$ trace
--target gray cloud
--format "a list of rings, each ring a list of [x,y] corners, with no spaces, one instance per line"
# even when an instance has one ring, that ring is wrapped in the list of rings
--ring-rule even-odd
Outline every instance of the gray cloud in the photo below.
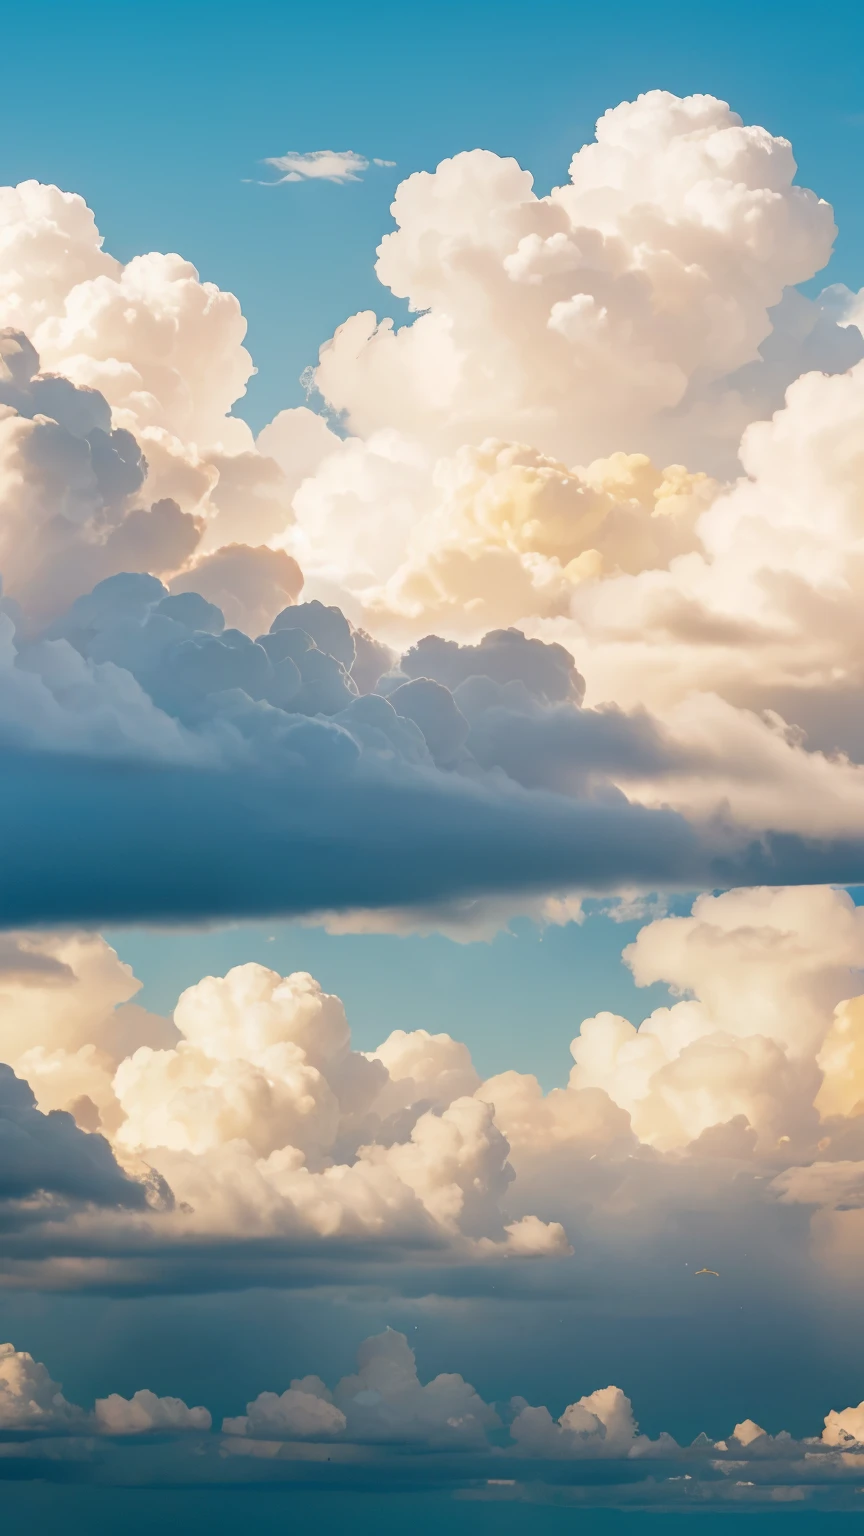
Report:
[[[6,1066],[0,1064],[0,1207],[38,1195],[59,1197],[61,1201],[141,1209],[147,1203],[145,1186],[130,1179],[120,1168],[105,1137],[80,1131],[71,1114],[59,1111],[42,1114],[36,1107],[32,1089]],[[9,1214],[7,1208],[3,1225],[8,1225]]]

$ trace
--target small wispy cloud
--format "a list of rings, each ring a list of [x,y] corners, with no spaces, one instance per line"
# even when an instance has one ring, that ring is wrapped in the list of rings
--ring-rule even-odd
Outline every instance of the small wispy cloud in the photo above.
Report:
[[[290,152],[282,156],[268,158],[263,162],[281,173],[275,181],[267,184],[274,185],[315,180],[326,180],[336,184],[342,184],[359,181],[371,164],[369,159],[352,151],[315,150],[306,153]],[[396,162],[375,158],[371,163],[381,167],[392,167]]]

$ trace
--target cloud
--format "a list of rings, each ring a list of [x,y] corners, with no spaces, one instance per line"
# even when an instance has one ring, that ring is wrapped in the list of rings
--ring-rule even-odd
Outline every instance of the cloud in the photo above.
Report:
[[[129,1401],[116,1394],[97,1400],[92,1415],[66,1400],[58,1383],[52,1380],[46,1367],[24,1351],[17,1351],[11,1343],[0,1344],[0,1431],[22,1434],[36,1431],[42,1435],[101,1434],[116,1436],[142,1435],[154,1431],[182,1432],[190,1430],[205,1431],[211,1428],[211,1416],[205,1408],[188,1408],[182,1400],[170,1397],[160,1398],[148,1390],[137,1391]]]
[[[10,1343],[0,1345],[0,1430],[63,1430],[82,1425],[84,1418],[82,1410],[69,1403],[63,1398],[59,1385],[52,1380],[45,1366],[35,1361],[29,1353],[16,1351]]]
[[[304,153],[290,152],[285,155],[266,159],[264,163],[282,173],[274,185],[313,180],[326,180],[340,185],[361,180],[370,163],[368,159],[352,151],[317,150]],[[376,165],[394,163],[375,160]]]
[[[494,631],[473,648],[430,637],[394,666],[391,654],[319,600],[286,606],[257,640],[225,624],[221,609],[190,590],[171,592],[152,576],[127,573],[103,581],[30,642],[0,613],[0,729],[9,748],[2,767],[16,819],[7,842],[10,878],[0,920],[9,923],[201,916],[445,904],[483,895],[603,892],[617,887],[684,888],[744,879],[854,879],[861,862],[860,767],[810,751],[779,725],[709,698],[689,702],[665,724],[644,712],[581,708],[582,680],[565,648],[511,631]],[[212,557],[215,592],[227,577],[254,603],[259,574],[272,581],[267,561],[229,548]],[[90,839],[87,882],[73,877],[85,825]],[[157,845],[167,877],[154,885],[147,872]],[[41,859],[52,860],[53,879],[40,879]],[[229,886],[219,874],[229,857],[234,869]]]
[[[741,123],[723,102],[658,92],[621,105],[600,121],[597,140],[575,156],[569,185],[540,200],[516,165],[478,151],[401,185],[396,230],[382,246],[381,274],[428,312],[398,334],[400,354],[418,349],[416,376],[447,384],[412,422],[400,419],[411,390],[363,387],[365,438],[343,438],[310,410],[281,412],[256,440],[230,410],[250,371],[240,307],[177,256],[152,253],[122,265],[104,252],[91,214],[77,197],[27,182],[4,197],[0,317],[10,324],[4,377],[9,487],[2,556],[20,643],[112,569],[146,566],[174,595],[197,590],[222,610],[226,630],[260,634],[298,598],[307,568],[306,623],[321,596],[343,590],[364,690],[376,687],[401,709],[397,761],[418,748],[420,694],[430,762],[490,789],[508,781],[592,801],[617,792],[651,810],[670,807],[700,829],[728,817],[746,838],[858,839],[860,790],[856,769],[835,758],[838,746],[853,750],[855,669],[853,528],[837,500],[854,470],[857,372],[799,380],[773,424],[751,424],[742,450],[749,478],[730,490],[666,457],[670,432],[704,463],[699,410],[736,441],[741,426],[776,402],[800,365],[843,369],[858,356],[852,301],[828,294],[818,306],[788,288],[824,260],[834,233],[828,206],[796,186],[789,144]],[[286,637],[253,649],[213,636],[203,645],[191,621],[177,698],[154,662],[104,640],[87,662],[121,666],[183,730],[162,723],[123,679],[79,670],[80,686],[101,694],[128,690],[122,725],[101,727],[141,750],[148,734],[177,759],[230,756],[268,758],[285,721],[234,696],[200,716],[202,698],[236,690],[289,716],[352,711],[340,734],[293,730],[302,753],[382,754],[397,729],[377,705],[359,707],[321,636],[297,660]],[[454,697],[462,685],[434,660],[423,631],[439,628],[438,648],[469,641],[460,665],[500,683],[489,645],[479,661],[470,648],[520,618],[526,641],[566,642],[593,706],[615,700],[620,711],[548,713],[516,703],[511,670],[506,700],[473,686],[452,706],[415,674],[407,643],[404,677],[380,678],[393,664],[377,633],[426,644],[422,664]],[[723,877],[709,852],[682,881],[739,880],[751,857],[768,877],[845,876],[858,857],[852,849],[776,854],[729,850]],[[677,368],[683,381],[673,416],[627,417],[618,369],[634,337],[662,369]],[[447,350],[425,359],[430,323],[457,338],[464,366],[487,372],[502,348],[515,369],[492,365],[507,399],[470,387],[491,413],[482,423],[448,396]],[[35,653],[15,670],[54,668],[53,701],[17,695],[13,738],[23,747],[46,743],[31,714],[53,714],[77,664],[66,652]],[[587,373],[560,280],[592,282],[610,328]],[[531,414],[556,371],[547,358],[535,380],[520,352],[534,335],[565,370],[554,397],[587,434],[581,467],[574,442],[554,439],[555,402]],[[82,751],[89,729],[57,719],[58,746]],[[459,880],[417,895],[428,905],[465,895]],[[475,185],[491,214],[478,224],[462,193]],[[508,304],[477,304],[476,286],[494,293],[503,281]],[[531,317],[508,342],[516,299]],[[839,510],[816,527],[806,508],[831,504]],[[606,440],[595,409],[631,442]],[[794,483],[784,473],[787,441],[796,455]],[[827,422],[850,424],[833,449]],[[685,281],[666,290],[664,273],[681,268]],[[535,399],[527,414],[516,398],[529,384]],[[642,353],[628,380],[651,374]],[[294,669],[316,672],[293,689]]]
[[[326,411],[284,410],[256,437],[232,411],[252,373],[241,306],[174,253],[112,258],[83,199],[34,183],[0,190],[0,725],[4,867],[0,969],[3,1286],[147,1291],[283,1284],[452,1297],[600,1296],[609,1313],[695,1315],[693,1251],[721,1272],[712,1329],[756,1296],[855,1298],[864,1243],[864,1071],[859,910],[834,885],[862,872],[862,296],[832,287],[815,300],[796,290],[827,261],[835,231],[829,206],[796,184],[791,147],[713,99],[653,92],[606,114],[562,187],[541,198],[516,162],[475,150],[401,183],[377,271],[417,317],[402,327],[354,315],[323,348],[315,380]],[[363,1345],[358,1372],[330,1387],[308,1375],[252,1399],[221,1442],[205,1409],[143,1390],[77,1410],[41,1366],[9,1349],[0,1359],[0,1406],[26,1455],[84,1455],[84,1439],[193,1445],[202,1476],[312,1476],[316,1459],[386,1480],[398,1463],[483,1497],[555,1497],[669,1505],[845,1498],[861,1483],[861,1407],[831,1410],[822,1439],[799,1442],[742,1417],[726,1440],[684,1446],[640,1434],[630,1402],[604,1372],[571,1384],[552,1407],[487,1402],[461,1375],[423,1379],[404,1336],[389,1333]],[[668,985],[670,1004],[632,1021],[608,1010],[572,1024],[571,1068],[550,1091],[515,1069],[483,1080],[464,1045],[441,1031],[398,1029],[368,1053],[353,1049],[342,1004],[311,977],[244,965],[187,989],[170,1021],[136,1005],[137,981],[103,941],[67,924],[298,913],[342,930],[487,934],[516,911],[570,921],[584,893],[621,891],[646,924],[624,958],[639,986]],[[731,886],[660,917],[652,892]],[[319,153],[272,163],[288,180],[333,175]],[[369,162],[352,155],[337,180],[357,179]]]
[[[145,1204],[145,1187],[127,1176],[118,1164],[108,1143],[101,1135],[91,1135],[79,1129],[70,1114],[54,1110],[44,1115],[36,1108],[34,1094],[28,1084],[15,1076],[8,1066],[0,1065],[0,1143],[3,1153],[0,1175],[0,1200],[7,1208],[11,1202],[27,1202],[40,1195],[55,1197],[60,1201],[141,1209]]]
[[[466,1448],[486,1444],[486,1429],[498,1425],[498,1416],[459,1375],[441,1375],[421,1385],[413,1352],[403,1334],[390,1329],[360,1345],[357,1373],[341,1379],[331,1394],[317,1376],[297,1381],[280,1397],[267,1392],[248,1405],[246,1416],[223,1421],[223,1434],[266,1439],[320,1438],[344,1434],[348,1440],[409,1445],[413,1443],[432,1448]]]
[[[491,435],[532,442],[539,450],[572,460],[631,446],[680,456],[684,433],[723,454],[722,435],[738,436],[758,391],[735,388],[736,371],[757,362],[785,288],[812,276],[828,259],[835,231],[829,206],[793,183],[795,166],[789,142],[749,126],[715,98],[651,91],[606,113],[597,124],[597,139],[573,156],[569,183],[538,199],[530,175],[514,161],[480,150],[459,154],[429,173],[416,173],[399,186],[393,210],[398,228],[382,242],[377,269],[381,281],[422,316],[399,331],[368,313],[351,317],[322,350],[317,386],[360,435],[392,427],[453,447]],[[851,361],[846,337],[837,337],[843,368]]]
[[[665,1432],[652,1439],[639,1431],[630,1401],[620,1387],[607,1386],[573,1399],[556,1420],[545,1406],[530,1406],[522,1396],[497,1405],[485,1401],[461,1375],[447,1372],[422,1382],[405,1335],[390,1329],[360,1344],[357,1371],[328,1388],[318,1375],[297,1379],[283,1392],[264,1391],[249,1403],[245,1414],[223,1419],[221,1436],[212,1430],[209,1410],[143,1390],[127,1400],[115,1394],[98,1400],[92,1415],[66,1401],[45,1367],[10,1345],[0,1346],[0,1422],[7,1435],[0,1466],[21,1475],[22,1458],[92,1461],[94,1437],[103,1437],[92,1476],[110,1484],[124,1465],[139,1487],[167,1482],[173,1487],[244,1482],[251,1461],[257,1480],[301,1486],[319,1480],[326,1460],[330,1488],[375,1488],[395,1477],[421,1477],[425,1485],[485,1499],[525,1498],[534,1503],[625,1504],[671,1509],[731,1503],[745,1508],[787,1502],[811,1504],[817,1508],[854,1508],[864,1455],[862,1405],[827,1412],[822,1434],[797,1440],[784,1430],[772,1435],[750,1418],[743,1419],[721,1440],[702,1434],[685,1446]]]
[[[144,1434],[155,1431],[166,1431],[174,1433],[185,1431],[208,1431],[212,1422],[210,1412],[202,1407],[189,1408],[182,1400],[172,1397],[160,1397],[146,1389],[140,1389],[128,1400],[115,1393],[95,1401],[94,1414],[99,1430],[106,1435],[121,1436]]]
[[[465,1046],[447,1034],[397,1029],[372,1052],[355,1051],[342,1004],[304,972],[285,977],[254,963],[203,980],[182,994],[170,1025],[127,1003],[135,984],[103,942],[70,935],[40,937],[41,951],[72,974],[10,974],[0,1013],[18,1070],[30,1065],[40,1101],[100,1121],[112,1144],[76,1129],[70,1116],[39,1113],[24,1083],[8,1075],[43,1161],[26,1163],[27,1189],[43,1187],[89,1207],[53,1213],[50,1234],[12,1219],[2,1272],[48,1286],[66,1273],[57,1263],[71,1240],[80,1262],[77,1283],[88,1284],[88,1269],[120,1286],[166,1272],[183,1288],[217,1283],[222,1272],[267,1284],[313,1256],[323,1275],[332,1263],[378,1263],[391,1278],[431,1264],[433,1291],[453,1265],[480,1267],[544,1259],[616,1270],[638,1251],[644,1284],[650,1291],[654,1248],[674,1211],[681,1223],[682,1267],[697,1245],[723,1243],[722,1271],[741,1267],[771,1273],[813,1263],[802,1204],[838,1234],[825,1253],[843,1288],[854,1280],[864,1234],[859,1231],[864,1143],[855,1036],[864,945],[860,914],[844,892],[826,888],[736,890],[697,899],[689,916],[654,918],[624,953],[639,985],[665,980],[682,999],[655,1010],[637,1026],[607,1011],[583,1021],[572,1042],[570,1079],[545,1094],[532,1074],[509,1070],[482,1081]],[[45,1048],[29,1045],[29,1018],[44,1019]],[[687,1225],[694,1201],[705,1227],[694,1235]],[[14,940],[20,952],[37,943],[25,933]],[[657,1254],[659,1284],[672,1260]]]

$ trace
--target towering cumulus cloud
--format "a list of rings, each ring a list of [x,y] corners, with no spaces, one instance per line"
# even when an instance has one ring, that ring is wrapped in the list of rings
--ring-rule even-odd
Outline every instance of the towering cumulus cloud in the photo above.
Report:
[[[713,431],[705,418],[720,413],[719,431],[729,438],[748,416],[740,370],[757,364],[785,289],[813,276],[828,260],[835,232],[830,207],[794,184],[795,164],[789,143],[743,122],[726,104],[702,95],[682,100],[659,90],[607,112],[598,124],[596,141],[573,155],[569,181],[542,198],[534,194],[531,175],[515,162],[481,150],[456,155],[431,174],[417,173],[399,187],[393,207],[397,230],[383,239],[377,269],[381,281],[423,316],[399,334],[365,314],[348,321],[322,352],[318,387],[362,434],[390,427],[427,436],[431,416],[437,440],[452,447],[493,433],[533,442],[540,450],[573,459],[630,446],[680,454],[691,430]],[[820,324],[815,306],[796,328],[808,338]],[[833,361],[826,333],[823,360]]]
[[[257,1482],[316,1485],[326,1460],[329,1486],[367,1490],[418,1475],[426,1488],[459,1489],[474,1499],[540,1499],[550,1494],[566,1505],[634,1503],[638,1508],[737,1507],[744,1509],[807,1501],[825,1509],[854,1509],[864,1453],[862,1406],[828,1411],[821,1434],[796,1440],[785,1430],[773,1435],[749,1418],[735,1424],[724,1440],[701,1434],[688,1446],[662,1431],[655,1439],[640,1431],[630,1400],[616,1385],[598,1388],[572,1401],[559,1417],[519,1396],[497,1403],[486,1402],[463,1376],[448,1371],[423,1382],[405,1334],[390,1329],[364,1340],[357,1352],[357,1372],[343,1376],[331,1390],[317,1374],[294,1379],[283,1392],[264,1391],[246,1405],[246,1413],[223,1418],[220,1431],[206,1408],[139,1388],[130,1399],[115,1393],[97,1399],[91,1412],[67,1401],[44,1365],[10,1344],[0,1345],[0,1425],[13,1439],[17,1475],[50,1475],[52,1460],[74,1465],[96,1460],[97,1476],[110,1485],[131,1449],[136,1486],[164,1481],[166,1448],[171,1487],[241,1483],[252,1467]]]
[[[582,891],[860,878],[863,818],[858,627],[863,342],[856,295],[833,288],[811,300],[796,288],[827,263],[835,231],[830,207],[796,182],[791,147],[710,97],[652,92],[607,113],[572,161],[568,182],[542,197],[516,162],[473,150],[401,183],[376,268],[382,283],[419,313],[403,328],[355,315],[323,346],[314,380],[325,411],[284,410],[256,437],[232,411],[252,371],[240,305],[174,253],[112,258],[80,196],[29,181],[0,195],[0,552],[5,582],[0,619],[0,735],[5,749],[0,817],[8,868],[0,915],[6,922],[445,906],[478,895],[529,906]]]

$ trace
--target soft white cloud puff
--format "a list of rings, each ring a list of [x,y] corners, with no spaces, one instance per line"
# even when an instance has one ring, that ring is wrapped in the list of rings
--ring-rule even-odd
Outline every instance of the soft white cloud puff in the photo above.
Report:
[[[293,151],[281,156],[267,158],[264,163],[281,172],[276,185],[313,180],[325,180],[338,184],[359,181],[369,166],[369,159],[353,151],[316,150],[302,153]]]
[[[556,1423],[546,1407],[534,1408],[517,1399],[513,1401],[518,1410],[510,1431],[519,1454],[542,1458],[560,1458],[609,1456],[616,1458],[639,1454],[651,1445],[646,1436],[639,1436],[630,1401],[618,1387],[608,1386],[569,1404]]]
[[[84,1417],[82,1410],[67,1402],[58,1383],[52,1380],[45,1366],[24,1351],[16,1351],[11,1343],[0,1344],[0,1428],[7,1430],[11,1429],[64,1430],[81,1423]]]
[[[212,1417],[204,1407],[189,1408],[180,1398],[161,1397],[147,1390],[138,1391],[128,1400],[116,1394],[97,1400],[92,1415],[65,1399],[58,1383],[52,1380],[46,1367],[25,1351],[17,1351],[11,1343],[0,1344],[0,1429],[19,1432],[34,1431],[50,1434],[79,1434],[134,1435],[156,1430],[169,1431],[210,1430]]]
[[[56,420],[57,374],[102,405],[108,419],[97,425],[131,441],[142,466],[137,484],[123,488],[134,492],[147,472],[145,495],[148,503],[176,502],[177,515],[187,517],[191,538],[161,555],[130,524],[120,563],[95,569],[77,592],[116,569],[179,570],[206,531],[205,552],[231,542],[258,545],[283,532],[292,517],[291,497],[310,466],[310,446],[325,430],[308,410],[289,414],[302,421],[309,443],[304,448],[296,423],[297,465],[287,473],[256,445],[247,424],[229,414],[254,369],[243,343],[246,326],[237,298],[200,279],[194,267],[176,254],[148,253],[123,264],[106,254],[92,214],[80,197],[34,182],[0,190],[0,326],[26,333],[48,378],[39,409]],[[74,510],[79,522],[94,499],[96,512],[104,499],[81,426],[77,448],[41,421],[33,429],[45,442],[46,467],[33,486],[34,467],[21,463],[23,427],[10,427],[18,447],[9,469],[22,516],[32,518],[37,497],[51,495]],[[10,548],[0,546],[6,583],[29,552],[20,532],[10,562]],[[275,428],[276,437],[285,442],[285,428]]]
[[[315,1374],[294,1380],[284,1392],[264,1391],[247,1404],[247,1413],[223,1419],[221,1436],[212,1434],[210,1412],[145,1390],[126,1400],[116,1394],[97,1400],[93,1414],[67,1403],[44,1367],[10,1345],[0,1346],[0,1423],[10,1437],[2,1447],[3,1456],[91,1461],[91,1474],[113,1483],[114,1458],[134,1455],[137,1486],[165,1478],[164,1454],[170,1454],[172,1485],[193,1485],[204,1476],[224,1484],[242,1480],[250,1457],[269,1482],[285,1473],[295,1487],[305,1465],[318,1480],[322,1461],[365,1468],[374,1478],[420,1470],[440,1487],[465,1487],[466,1479],[482,1498],[513,1495],[543,1502],[554,1492],[554,1502],[626,1503],[670,1509],[728,1503],[758,1507],[760,1503],[827,1501],[828,1508],[854,1507],[864,1458],[862,1405],[828,1412],[821,1435],[797,1440],[784,1431],[771,1435],[750,1417],[740,1420],[725,1440],[699,1435],[688,1447],[663,1432],[654,1441],[639,1433],[630,1399],[612,1385],[573,1399],[556,1421],[548,1409],[516,1396],[499,1411],[458,1373],[443,1373],[423,1382],[405,1335],[390,1329],[360,1344],[356,1373],[344,1377],[331,1389]],[[93,1465],[94,1437],[102,1436],[98,1461]],[[549,1462],[558,1463],[550,1479]]]
[[[623,448],[643,450],[679,442],[699,395],[756,358],[784,289],[813,275],[827,260],[835,232],[830,207],[793,183],[795,164],[789,143],[743,122],[726,104],[705,95],[683,99],[655,90],[607,112],[597,125],[597,140],[575,153],[567,184],[538,199],[528,171],[485,150],[466,152],[400,184],[393,207],[398,229],[381,243],[377,271],[382,282],[424,314],[399,332],[368,314],[353,316],[323,350],[316,380],[324,395],[363,436],[386,425],[452,447],[490,435],[511,437],[572,461]],[[736,437],[747,415],[742,401],[733,431]]]

